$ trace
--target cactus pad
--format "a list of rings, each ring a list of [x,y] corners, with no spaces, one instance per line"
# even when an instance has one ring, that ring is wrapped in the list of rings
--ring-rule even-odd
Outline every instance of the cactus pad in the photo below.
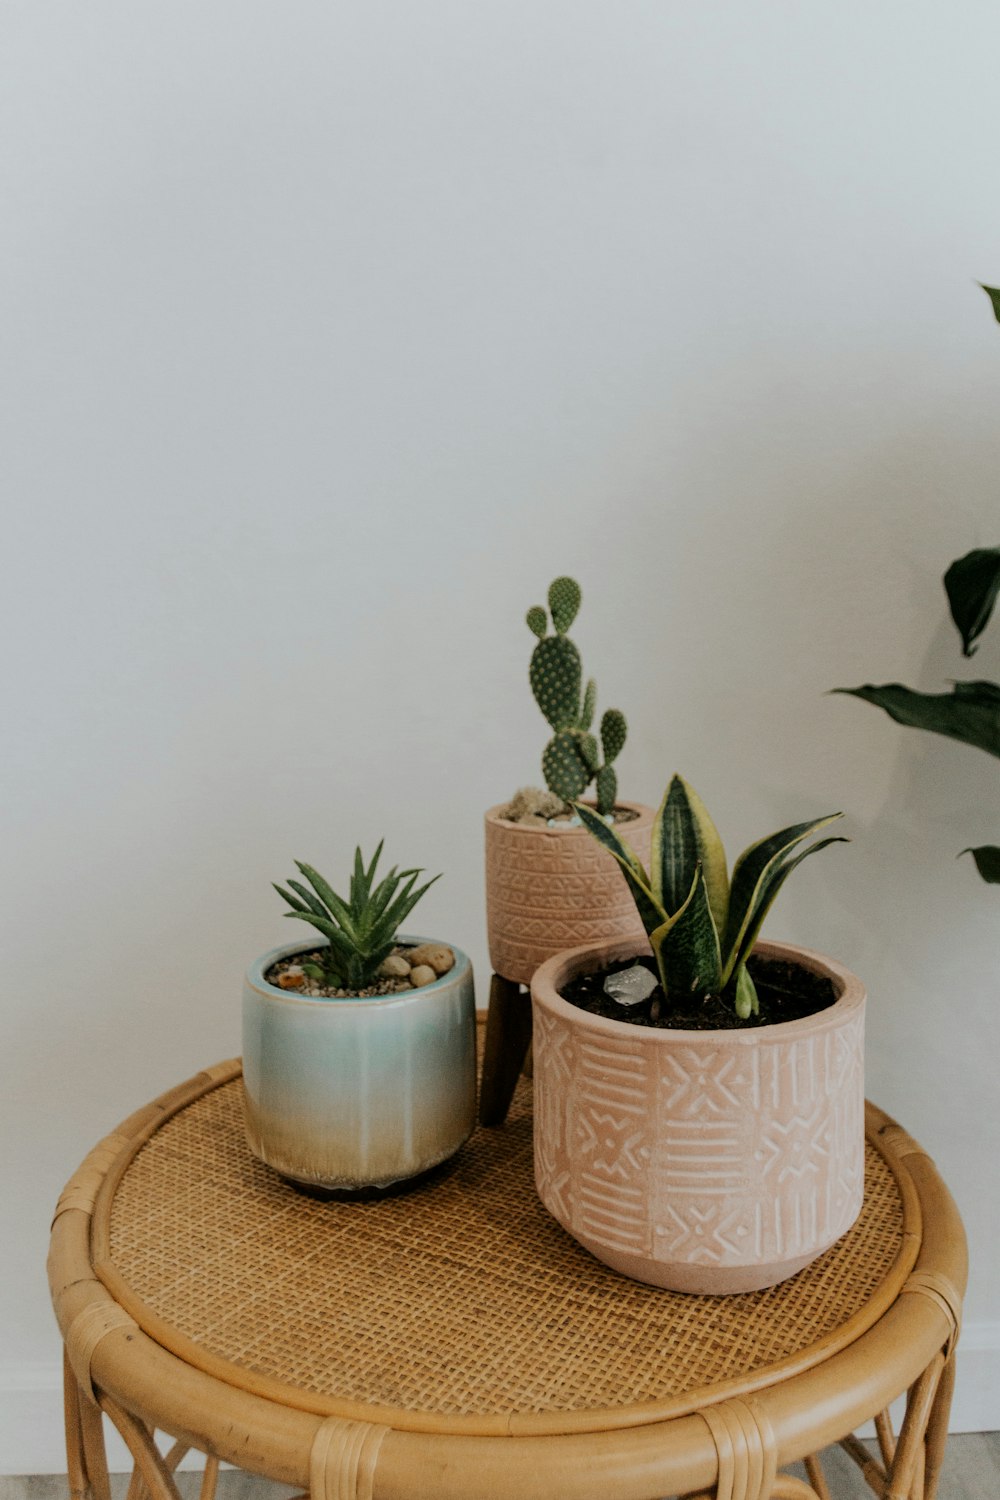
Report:
[[[542,764],[543,772],[548,788],[567,803],[582,795],[590,780],[590,774],[581,756],[578,736],[573,730],[562,730],[549,741],[543,754]]]
[[[595,679],[590,678],[586,684],[579,724],[579,728],[584,731],[589,731],[592,725],[596,704],[596,697],[597,687]]]
[[[540,606],[533,606],[527,611],[526,622],[533,633],[540,639],[546,635],[548,624],[548,617],[544,608]]]
[[[612,766],[606,764],[597,771],[595,781],[597,809],[600,814],[605,815],[612,812],[615,805],[617,793],[617,776]]]
[[[608,709],[601,718],[601,738],[605,761],[609,766],[617,758],[625,744],[627,733],[627,726],[625,717],[621,711],[616,709]]]
[[[531,687],[539,707],[551,727],[557,731],[575,727],[579,716],[582,669],[579,653],[573,642],[560,635],[545,637],[539,640],[532,655],[529,674]]]
[[[592,734],[580,732],[578,739],[579,749],[581,757],[591,777],[596,774],[600,765],[600,757],[596,738]]]
[[[573,578],[562,576],[553,581],[548,592],[548,600],[554,627],[558,635],[565,635],[571,626],[579,610],[582,596],[580,586]]]

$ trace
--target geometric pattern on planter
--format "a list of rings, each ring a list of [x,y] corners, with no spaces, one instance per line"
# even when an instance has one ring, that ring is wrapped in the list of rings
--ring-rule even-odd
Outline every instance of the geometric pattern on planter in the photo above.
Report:
[[[650,1044],[648,1030],[640,1040],[569,1025],[564,1019],[536,1007],[537,1176],[541,1198],[566,1227],[591,1244],[675,1264],[727,1266],[789,1261],[819,1250],[848,1230],[860,1210],[863,1188],[863,1011],[846,1017],[838,1031],[781,1039],[757,1031],[748,1045],[746,1034]],[[550,1097],[547,1082],[550,1067],[561,1081]]]
[[[487,920],[489,951],[493,971],[513,981],[527,984],[537,966],[555,953],[579,945],[601,943],[631,936],[643,939],[643,929],[618,864],[583,828],[571,827],[553,831],[520,827],[486,815]],[[644,862],[649,856],[651,814],[644,808],[643,815],[624,826],[626,836]]]

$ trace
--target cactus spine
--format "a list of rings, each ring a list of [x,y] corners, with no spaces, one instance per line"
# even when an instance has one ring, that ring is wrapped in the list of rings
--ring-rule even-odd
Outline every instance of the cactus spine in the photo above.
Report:
[[[612,765],[624,746],[628,727],[621,710],[608,709],[602,717],[600,727],[600,750],[591,729],[596,707],[596,682],[590,677],[581,695],[583,672],[579,651],[567,634],[579,610],[582,596],[576,580],[563,576],[554,580],[548,591],[548,612],[537,604],[527,611],[527,624],[538,639],[531,658],[529,680],[537,704],[554,733],[543,751],[542,766],[547,788],[567,803],[581,797],[593,780],[595,786],[598,812],[605,816],[613,810],[617,793],[617,777]],[[548,634],[550,613],[554,634]]]

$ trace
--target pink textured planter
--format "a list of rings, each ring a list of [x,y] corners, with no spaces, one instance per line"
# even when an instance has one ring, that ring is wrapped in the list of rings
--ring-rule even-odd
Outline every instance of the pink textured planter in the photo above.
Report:
[[[624,941],[556,955],[533,977],[535,1182],[543,1204],[572,1236],[599,1259],[634,1279],[681,1292],[737,1293],[775,1285],[809,1264],[850,1228],[861,1210],[864,1184],[863,985],[854,975],[829,959],[789,945],[758,943],[757,954],[791,961],[831,979],[839,996],[834,1005],[810,1017],[748,1031],[692,1031],[644,1028],[595,1016],[563,1000],[557,991],[573,976],[649,949],[642,943]]]
[[[636,944],[644,940],[643,929],[619,866],[582,826],[531,827],[501,819],[499,806],[488,810],[485,820],[487,927],[491,965],[494,972],[509,980],[528,985],[537,967],[551,956],[569,948],[631,938]],[[639,803],[619,802],[619,806],[633,810],[639,815],[618,829],[643,862],[648,865],[654,810]]]

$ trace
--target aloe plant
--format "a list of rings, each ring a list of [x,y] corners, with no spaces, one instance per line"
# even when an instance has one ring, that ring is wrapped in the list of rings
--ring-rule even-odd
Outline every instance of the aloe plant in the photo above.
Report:
[[[529,681],[538,706],[555,733],[543,751],[542,766],[547,788],[568,803],[581,796],[594,781],[598,811],[605,816],[613,810],[617,794],[617,775],[612,765],[625,744],[628,727],[620,709],[606,709],[600,723],[600,745],[591,731],[596,707],[597,683],[590,677],[581,693],[583,673],[579,650],[567,634],[579,610],[582,596],[579,584],[569,576],[556,577],[547,593],[554,634],[548,634],[549,616],[543,606],[530,607],[525,620],[538,639],[530,662]]]
[[[788,875],[808,856],[833,843],[847,841],[834,835],[800,849],[804,840],[843,815],[837,813],[788,827],[751,845],[735,862],[730,880],[722,841],[700,797],[680,775],[673,775],[654,821],[649,871],[619,833],[583,803],[575,806],[588,831],[619,861],[654,952],[667,1009],[678,1009],[698,995],[719,995],[731,1000],[741,1020],[759,1012],[759,1000],[746,964],[765,919]]]
[[[312,866],[296,860],[295,864],[309,885],[289,879],[290,892],[275,883],[274,888],[292,909],[283,915],[309,923],[326,937],[329,945],[322,950],[322,963],[313,977],[321,978],[331,987],[357,993],[372,983],[381,964],[393,949],[398,928],[439,875],[415,889],[421,869],[399,870],[394,866],[373,889],[376,868],[383,848],[383,839],[367,867],[357,847],[347,900],[342,899]]]

